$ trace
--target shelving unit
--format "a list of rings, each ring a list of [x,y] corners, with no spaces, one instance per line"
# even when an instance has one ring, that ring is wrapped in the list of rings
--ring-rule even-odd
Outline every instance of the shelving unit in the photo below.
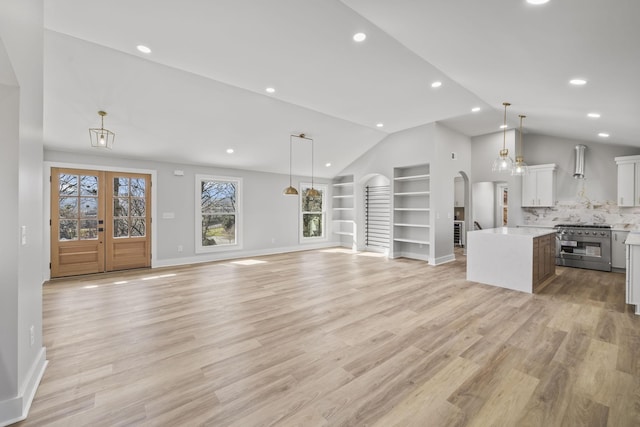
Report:
[[[339,237],[340,242],[343,247],[354,248],[356,230],[355,223],[354,184],[353,175],[335,177],[332,186],[332,232]]]
[[[393,196],[393,257],[404,257],[428,261],[430,256],[431,239],[430,220],[430,169],[428,164],[409,167],[394,168]]]

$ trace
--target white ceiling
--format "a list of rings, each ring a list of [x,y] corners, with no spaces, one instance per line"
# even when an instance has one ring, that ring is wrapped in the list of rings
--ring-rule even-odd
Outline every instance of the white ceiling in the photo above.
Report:
[[[551,0],[547,5],[534,7],[521,0],[181,0],[53,0],[45,2],[45,50],[44,127],[46,148],[89,153],[88,127],[99,127],[98,109],[108,111],[104,126],[117,133],[114,150],[106,155],[289,173],[289,134],[304,132],[315,140],[315,174],[331,178],[390,133],[437,121],[470,136],[495,132],[502,120],[502,101],[510,101],[509,124],[517,125],[517,114],[526,114],[525,131],[593,142],[640,146],[640,51],[639,0]],[[309,144],[295,143],[294,148],[294,173],[310,174]],[[567,81],[577,76],[589,80],[585,87],[571,87]],[[368,35],[363,43],[353,42],[352,35],[361,31]],[[135,49],[139,43],[149,46],[153,53],[145,55]],[[601,119],[587,119],[587,112],[601,112]],[[607,131],[611,136],[606,142],[596,134]],[[430,87],[435,80],[444,82],[440,89]],[[273,95],[264,91],[269,85],[277,89]],[[478,105],[480,114],[469,111]]]

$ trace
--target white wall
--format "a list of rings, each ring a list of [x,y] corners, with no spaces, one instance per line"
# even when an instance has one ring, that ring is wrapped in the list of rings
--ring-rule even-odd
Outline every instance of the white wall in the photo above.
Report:
[[[432,165],[433,176],[436,178],[432,181],[431,194],[431,199],[436,209],[435,238],[434,256],[437,263],[453,259],[454,244],[453,239],[454,204],[455,191],[454,186],[455,177],[459,176],[460,170],[471,176],[471,142],[469,138],[437,123],[436,128],[436,147],[435,160]],[[455,160],[453,157],[451,153],[455,153]]]
[[[523,140],[525,160],[529,165],[555,163],[559,166],[556,172],[557,184],[556,188],[558,201],[574,201],[584,187],[586,197],[592,200],[603,201],[615,201],[617,190],[617,166],[613,158],[620,156],[636,155],[640,154],[640,149],[636,147],[628,147],[611,144],[600,144],[540,135],[531,135],[525,134]],[[585,180],[577,180],[573,178],[574,164],[574,147],[579,144],[583,144],[587,146],[585,153]]]
[[[4,86],[0,124],[3,152],[0,161],[3,183],[2,254],[3,262],[12,262],[2,268],[2,297],[0,301],[1,322],[0,331],[0,424],[15,421],[24,417],[46,364],[46,353],[42,343],[42,270],[33,267],[42,257],[43,214],[42,181],[43,29],[43,0],[8,0],[0,3],[0,39],[2,43],[0,65],[13,69],[16,85],[8,89]],[[10,73],[5,70],[0,78],[13,80]],[[24,229],[24,242],[20,237]]]
[[[431,187],[430,203],[431,211],[430,220],[432,236],[432,243],[430,263],[437,264],[454,259],[453,254],[453,230],[454,178],[461,170],[469,173],[471,166],[471,151],[469,138],[437,123],[432,123],[392,134],[378,144],[338,174],[341,175],[354,174],[356,218],[358,225],[364,224],[364,209],[362,188],[371,175],[378,174],[393,179],[394,168],[430,163]],[[364,242],[363,227],[359,225],[357,241]],[[456,152],[456,159],[451,158],[451,151]],[[365,249],[361,242],[358,248]]]
[[[281,193],[290,181],[288,175],[283,175],[252,171],[126,159],[96,155],[90,156],[46,150],[44,156],[47,164],[83,167],[99,167],[152,170],[156,172],[156,180],[153,184],[156,193],[154,222],[157,232],[152,236],[156,249],[154,266],[172,265],[308,249],[314,247],[324,247],[332,244],[330,227],[326,231],[327,241],[299,244],[299,197],[285,196]],[[243,244],[241,250],[202,254],[195,254],[195,174],[239,177],[243,179],[243,209],[242,228]],[[309,183],[310,177],[293,177],[293,184],[299,189],[301,181]],[[174,219],[163,219],[164,213],[173,213]],[[174,176],[174,170],[184,171],[184,176]],[[324,183],[328,180],[315,179],[315,183]],[[183,251],[178,253],[178,246],[182,246]],[[327,198],[329,204],[331,199],[329,194]]]

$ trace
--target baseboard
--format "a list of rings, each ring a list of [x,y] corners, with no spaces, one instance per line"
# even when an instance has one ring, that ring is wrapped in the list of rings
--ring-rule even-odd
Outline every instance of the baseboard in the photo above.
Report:
[[[26,379],[18,396],[4,401],[0,401],[0,427],[3,427],[26,419],[31,405],[38,387],[44,374],[48,362],[46,359],[46,348],[42,347],[30,370]]]
[[[455,261],[455,255],[453,254],[448,254],[450,255],[442,256],[443,257],[434,258],[433,265],[439,265],[450,262]]]
[[[272,255],[296,252],[340,246],[339,242],[324,242],[320,243],[305,244],[300,246],[272,248],[249,251],[245,251],[233,253],[221,253],[207,254],[198,256],[159,260],[153,265],[153,268],[160,267],[167,267],[203,263],[217,261],[223,261],[237,259],[260,256]]]

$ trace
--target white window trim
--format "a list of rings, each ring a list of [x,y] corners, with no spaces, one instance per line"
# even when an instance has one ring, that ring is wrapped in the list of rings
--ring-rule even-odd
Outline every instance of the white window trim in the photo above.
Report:
[[[227,251],[236,251],[242,249],[242,242],[243,232],[242,221],[243,217],[242,206],[243,191],[242,186],[242,178],[238,177],[233,177],[197,174],[195,176],[195,253],[207,253]],[[236,243],[230,244],[210,246],[203,246],[201,241],[202,235],[202,220],[201,197],[201,181],[219,181],[236,182]]]
[[[299,243],[303,244],[306,243],[312,243],[320,241],[328,241],[327,224],[327,205],[328,185],[314,183],[313,187],[318,190],[322,191],[323,198],[322,203],[322,236],[314,237],[304,237],[303,232],[304,220],[303,222],[302,198],[306,189],[312,187],[311,183],[300,182],[300,189],[301,189],[298,201],[299,213]]]

